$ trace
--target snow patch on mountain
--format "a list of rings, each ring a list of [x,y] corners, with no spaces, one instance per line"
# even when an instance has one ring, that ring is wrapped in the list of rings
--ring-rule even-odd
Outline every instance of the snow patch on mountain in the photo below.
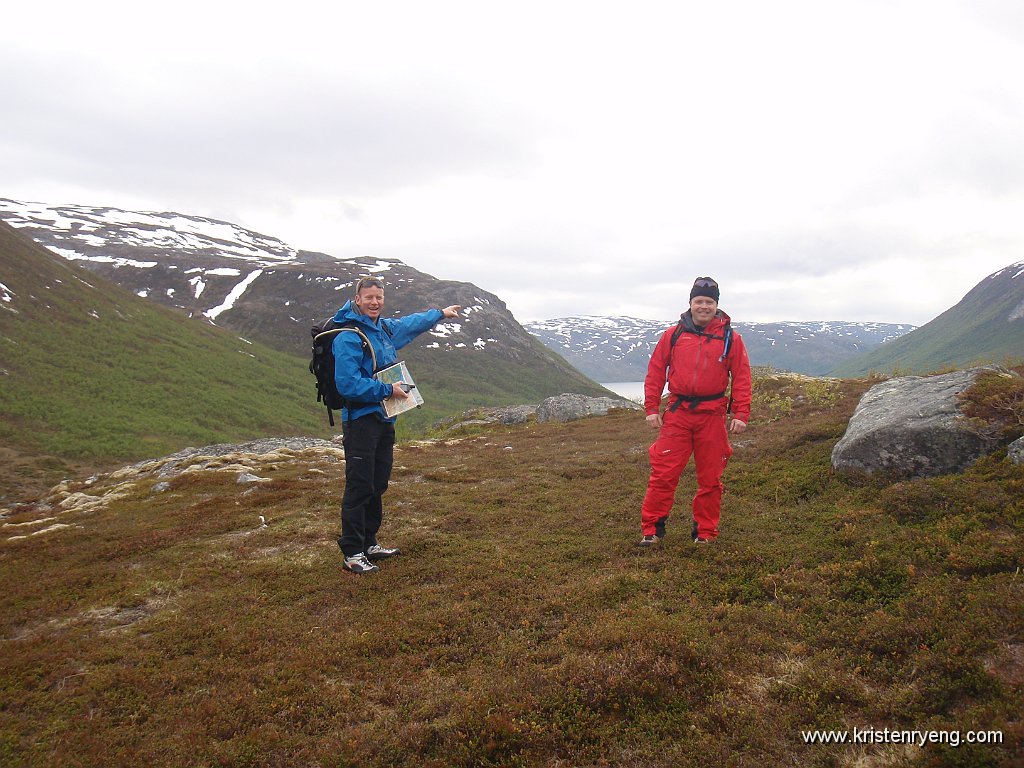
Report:
[[[119,248],[131,247],[152,250],[186,250],[246,261],[262,267],[295,261],[298,251],[278,239],[250,231],[236,225],[208,218],[187,216],[175,213],[131,212],[114,208],[73,205],[49,206],[39,203],[0,199],[0,217],[16,228],[28,227],[49,232],[61,245],[52,248],[69,260],[99,261],[120,266],[145,267],[157,264],[110,257],[108,253]]]
[[[461,332],[461,323],[452,323],[442,324],[429,331],[430,335],[440,338],[445,338]]]
[[[1015,279],[1023,275],[1024,275],[1024,260],[1011,265],[990,275],[988,280],[993,280],[1000,277],[1009,272],[1014,272],[1010,279]]]
[[[111,264],[116,267],[131,267],[143,269],[151,268],[157,266],[158,262],[154,261],[140,261],[126,258],[112,257],[101,255],[86,255],[75,250],[67,248],[55,247],[51,247],[51,250],[69,261],[89,261],[99,263]]]
[[[233,307],[235,303],[244,293],[251,284],[263,274],[263,269],[257,269],[252,272],[232,289],[221,304],[202,313],[210,320],[215,320],[219,315]]]

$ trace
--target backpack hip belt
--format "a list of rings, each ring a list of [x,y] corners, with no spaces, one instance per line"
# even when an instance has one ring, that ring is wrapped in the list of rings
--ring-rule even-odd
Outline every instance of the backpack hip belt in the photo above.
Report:
[[[714,401],[725,397],[726,393],[722,392],[717,394],[701,396],[695,396],[672,393],[674,401],[669,408],[669,412],[675,412],[683,402],[689,403],[688,410],[695,410],[700,403]]]

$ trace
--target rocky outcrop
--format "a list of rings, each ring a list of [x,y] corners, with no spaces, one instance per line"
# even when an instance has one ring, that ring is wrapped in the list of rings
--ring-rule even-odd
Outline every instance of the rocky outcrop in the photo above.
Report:
[[[41,518],[47,520],[66,515],[75,516],[97,512],[114,502],[144,491],[150,481],[157,480],[147,492],[162,493],[172,490],[174,478],[197,472],[217,472],[235,475],[238,484],[264,485],[273,481],[259,473],[271,471],[298,458],[315,461],[336,462],[345,460],[342,448],[329,441],[301,437],[263,439],[241,444],[221,444],[186,449],[164,457],[140,462],[103,475],[94,476],[80,482],[66,480],[54,487],[41,500],[23,506],[53,517]],[[31,534],[67,527],[63,523]]]
[[[959,395],[969,388],[983,371],[999,370],[1009,375],[1016,375],[1009,371],[986,367],[927,377],[912,376],[892,379],[875,385],[863,396],[850,421],[846,432],[832,452],[832,466],[838,470],[857,470],[870,473],[881,471],[900,476],[931,476],[962,471],[978,458],[996,449],[999,442],[993,431],[966,417],[960,409]]]
[[[574,393],[566,393],[545,399],[540,405],[522,405],[506,407],[480,408],[465,412],[459,417],[451,418],[435,424],[433,428],[450,433],[498,424],[505,425],[513,425],[524,424],[534,417],[538,422],[554,421],[566,422],[592,415],[606,415],[610,410],[619,409],[644,410],[638,405],[630,401],[606,397],[591,397]]]
[[[332,442],[314,438],[300,437],[285,438],[267,438],[240,444],[217,444],[198,448],[190,447],[161,458],[140,462],[116,471],[110,476],[115,479],[153,475],[163,480],[186,472],[210,469],[255,474],[254,465],[290,460],[297,454],[310,452],[322,454],[341,459],[344,455],[342,448]]]
[[[1013,463],[1019,465],[1024,464],[1024,436],[1011,443],[1008,449],[1007,458]]]
[[[642,407],[630,401],[605,397],[590,397],[573,393],[566,393],[557,396],[546,398],[537,408],[536,415],[538,422],[554,421],[559,422],[567,422],[593,415],[606,415],[612,409],[626,409],[643,411]]]
[[[515,425],[524,424],[534,417],[537,409],[537,405],[519,405],[517,406],[476,408],[437,422],[433,426],[434,430],[450,434],[471,431],[496,425]]]
[[[519,406],[500,407],[481,409],[480,414],[482,419],[488,422],[497,423],[505,425],[515,425],[527,423],[529,419],[535,415],[537,410],[537,405],[517,405]]]

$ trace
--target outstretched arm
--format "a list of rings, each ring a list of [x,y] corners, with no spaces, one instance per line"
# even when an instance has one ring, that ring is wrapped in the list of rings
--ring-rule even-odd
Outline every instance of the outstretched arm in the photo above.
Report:
[[[394,320],[390,319],[381,321],[387,323],[392,336],[392,342],[397,350],[404,347],[420,334],[429,330],[443,320],[457,318],[462,306],[453,305],[442,309],[433,309],[420,313],[408,315]]]

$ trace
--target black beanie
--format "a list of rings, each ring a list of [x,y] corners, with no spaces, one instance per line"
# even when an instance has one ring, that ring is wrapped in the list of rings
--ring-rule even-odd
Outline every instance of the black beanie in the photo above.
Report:
[[[711,298],[717,303],[719,302],[720,293],[718,284],[711,277],[698,277],[695,281],[689,297],[691,300],[695,297],[700,296]]]

